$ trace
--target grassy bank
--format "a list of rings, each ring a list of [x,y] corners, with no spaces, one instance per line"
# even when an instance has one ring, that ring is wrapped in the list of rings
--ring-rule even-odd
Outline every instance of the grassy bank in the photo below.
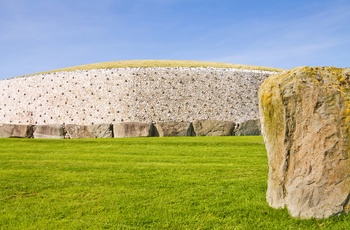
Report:
[[[301,220],[290,218],[286,210],[275,210],[269,207],[265,200],[267,173],[267,160],[262,137],[189,137],[185,138],[149,138],[58,140],[18,139],[0,139],[0,229],[217,229],[350,229],[350,218],[342,216],[323,220]]]
[[[45,72],[37,73],[35,74],[42,74],[56,72],[68,71],[83,70],[100,69],[123,68],[138,68],[159,67],[201,67],[224,68],[231,68],[253,70],[262,70],[280,72],[282,71],[282,69],[269,67],[247,65],[216,62],[193,61],[187,60],[125,60],[123,61],[117,61],[96,63],[83,65],[64,68]]]

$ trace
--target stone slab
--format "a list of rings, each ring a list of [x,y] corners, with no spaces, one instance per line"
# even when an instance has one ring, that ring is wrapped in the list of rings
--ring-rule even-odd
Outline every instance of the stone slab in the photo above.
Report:
[[[31,138],[33,137],[34,127],[33,125],[27,125],[9,124],[0,124],[0,138]]]
[[[261,129],[260,120],[258,119],[256,120],[250,120],[243,122],[239,124],[237,130],[236,130],[234,135],[237,136],[254,136],[261,135]]]
[[[67,131],[66,137],[75,139],[76,138],[113,138],[112,125],[108,124],[102,124],[84,125],[66,124],[65,127],[66,133]]]
[[[134,137],[150,137],[155,135],[155,129],[152,123],[134,122],[124,122],[122,123],[117,123],[113,124],[113,133],[115,138]]]
[[[193,122],[193,128],[196,135],[197,136],[229,136],[233,135],[233,130],[235,126],[235,123],[231,121],[208,120],[199,120]]]
[[[160,137],[177,136],[195,136],[192,123],[188,122],[157,122],[155,126],[158,133]]]
[[[58,139],[64,139],[65,137],[65,133],[64,126],[59,124],[55,124],[57,125],[39,125],[35,126],[34,134],[34,138],[41,138]]]

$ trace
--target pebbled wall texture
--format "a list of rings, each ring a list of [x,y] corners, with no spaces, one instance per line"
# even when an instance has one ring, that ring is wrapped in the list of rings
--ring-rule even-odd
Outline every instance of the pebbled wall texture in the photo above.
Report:
[[[191,122],[197,120],[214,120],[231,121],[238,123],[259,118],[258,109],[258,90],[263,81],[274,72],[268,71],[226,68],[154,67],[150,68],[126,68],[82,70],[34,75],[0,81],[0,124],[28,124],[37,125],[60,124],[77,124],[81,125],[102,124],[109,124],[123,122]]]

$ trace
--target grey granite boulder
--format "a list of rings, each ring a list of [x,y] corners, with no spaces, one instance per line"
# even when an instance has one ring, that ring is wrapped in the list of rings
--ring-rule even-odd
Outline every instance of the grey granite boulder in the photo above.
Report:
[[[51,125],[39,125],[35,126],[34,134],[34,138],[46,138],[57,139],[61,139],[65,138],[65,133],[64,126],[59,124],[55,124]]]
[[[233,130],[235,126],[235,123],[230,121],[209,120],[199,120],[194,122],[193,121],[193,126],[196,136],[229,136],[233,135]]]
[[[66,124],[65,127],[66,132],[66,137],[69,138],[113,138],[112,127],[110,124],[102,124],[84,125]]]
[[[134,122],[125,122],[121,123],[117,123],[113,124],[113,133],[115,138],[132,137],[149,137],[154,136],[155,130],[155,129],[152,123]]]
[[[155,127],[160,137],[173,136],[195,136],[192,123],[188,122],[158,122],[160,123],[156,123]]]
[[[26,125],[8,124],[0,124],[0,138],[32,138],[33,136],[33,131],[34,126],[32,125]]]
[[[242,123],[238,125],[238,127],[235,131],[235,136],[246,136],[261,135],[260,119],[256,120],[250,120],[243,122]]]

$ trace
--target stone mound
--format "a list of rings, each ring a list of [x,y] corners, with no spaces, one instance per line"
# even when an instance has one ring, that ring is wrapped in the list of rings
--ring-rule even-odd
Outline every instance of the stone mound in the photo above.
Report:
[[[239,123],[249,120],[258,119],[258,99],[257,92],[260,85],[267,77],[277,72],[269,70],[203,67],[154,67],[138,68],[119,68],[76,70],[53,72],[33,75],[0,81],[0,124],[39,125],[72,124],[84,125],[101,124],[111,124],[127,122],[142,122],[146,123],[169,122],[191,122],[199,120],[209,120],[232,121]]]

